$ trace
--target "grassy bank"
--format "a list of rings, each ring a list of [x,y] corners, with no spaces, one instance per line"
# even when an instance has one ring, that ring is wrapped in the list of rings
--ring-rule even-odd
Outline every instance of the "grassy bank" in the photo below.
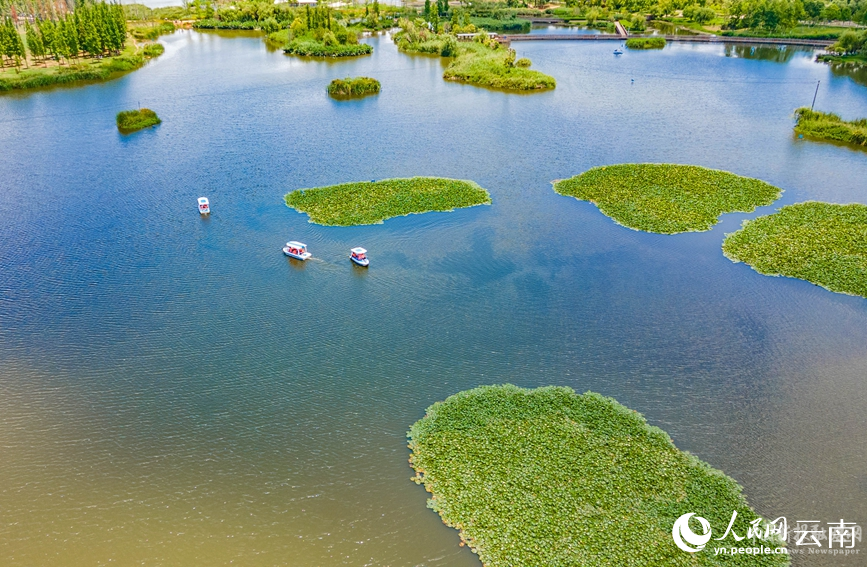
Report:
[[[122,111],[116,115],[116,121],[118,129],[121,133],[128,134],[142,129],[160,124],[161,121],[153,110],[145,108],[136,110]]]
[[[131,35],[135,38],[141,40],[156,40],[159,36],[172,33],[177,29],[172,22],[159,22],[161,23],[151,22],[146,25],[141,25],[131,26],[129,30]]]
[[[351,78],[347,77],[346,79],[333,79],[326,89],[328,94],[332,97],[340,99],[349,98],[357,98],[380,93],[381,85],[379,81],[375,79],[367,77],[361,77]]]
[[[140,68],[150,59],[164,52],[162,47],[153,47],[160,44],[147,44],[137,48],[131,41],[121,55],[100,59],[80,59],[80,63],[68,65],[53,64],[45,67],[33,65],[28,69],[23,69],[18,72],[14,69],[7,69],[0,72],[0,92],[38,88],[77,82],[98,82],[112,79]]]
[[[729,30],[721,31],[720,36],[738,37],[777,38],[810,39],[819,39],[832,40],[836,39],[844,32],[851,28],[831,26],[799,26],[788,29],[769,30],[759,29],[749,29]]]
[[[477,42],[459,43],[459,54],[444,71],[443,77],[447,80],[462,82],[478,86],[515,91],[538,91],[554,89],[556,85],[555,79],[543,73],[518,65],[512,50],[495,49]],[[525,60],[528,67],[530,60]]]
[[[752,212],[756,207],[772,204],[781,194],[781,190],[762,181],[722,171],[687,165],[659,164],[620,164],[594,168],[575,177],[554,182],[554,190],[558,193],[594,203],[605,214],[624,226],[638,230],[667,234],[708,230],[716,224],[721,213],[736,212]]]
[[[853,121],[844,121],[836,114],[813,111],[803,106],[795,111],[797,122],[794,128],[796,133],[812,138],[841,142],[851,144],[867,149],[867,119],[861,119]]]
[[[843,205],[815,202],[806,202],[782,207],[777,213],[745,222],[740,230],[727,236],[723,244],[723,253],[734,262],[744,262],[761,274],[799,278],[836,292],[867,297],[867,206],[860,204]]]
[[[498,19],[486,17],[471,17],[470,21],[476,28],[483,29],[490,32],[516,34],[525,34],[530,32],[532,24],[529,20],[518,18],[510,18]]]
[[[391,179],[373,182],[357,182],[317,188],[296,190],[284,196],[287,206],[309,215],[311,222],[324,225],[347,226],[377,224],[388,218],[432,211],[451,211],[455,209],[490,203],[490,197],[487,191],[470,181],[425,177],[416,177],[403,179]]]
[[[665,38],[659,37],[648,37],[646,38],[631,38],[627,40],[625,44],[628,49],[661,49],[665,47],[666,43]]]
[[[408,53],[421,53],[453,58],[443,74],[443,79],[485,87],[513,91],[542,91],[556,88],[556,82],[553,77],[537,71],[529,69],[531,62],[527,58],[516,59],[515,50],[505,49],[496,41],[488,39],[485,34],[480,34],[473,42],[458,42],[452,34],[433,34],[407,20],[400,20],[402,31],[394,36],[400,51]]]
[[[732,529],[745,536],[749,522],[757,517],[742,495],[740,486],[732,479],[693,456],[677,449],[664,431],[648,425],[641,415],[596,393],[577,394],[569,388],[549,387],[530,390],[509,385],[482,387],[456,394],[428,408],[425,416],[411,427],[408,435],[415,480],[433,495],[427,505],[439,514],[447,525],[455,527],[485,566],[596,567],[601,565],[693,567],[714,565],[787,566],[787,555],[715,557],[712,544],[695,554],[678,550],[672,539],[672,526],[682,514],[694,513],[708,520],[715,536],[722,536],[735,510],[738,514]],[[747,547],[762,545],[776,547],[779,543],[748,538],[735,545]],[[733,545],[731,534],[719,545]]]

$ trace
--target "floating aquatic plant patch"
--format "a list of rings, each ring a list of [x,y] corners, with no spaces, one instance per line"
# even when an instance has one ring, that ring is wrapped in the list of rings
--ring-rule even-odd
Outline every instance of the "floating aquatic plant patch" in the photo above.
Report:
[[[130,133],[141,129],[160,124],[161,121],[153,110],[145,108],[137,110],[132,110],[119,112],[116,117],[117,129],[123,133]]]
[[[411,464],[417,474],[414,480],[432,494],[428,506],[440,515],[445,523],[460,530],[460,535],[487,567],[714,566],[788,566],[788,555],[714,555],[714,545],[779,548],[780,540],[749,537],[736,543],[730,532],[722,542],[710,541],[705,549],[691,554],[676,547],[672,535],[674,523],[683,515],[693,513],[707,520],[714,538],[724,536],[734,511],[738,514],[731,528],[740,537],[746,535],[750,522],[758,518],[741,494],[741,487],[732,479],[693,456],[677,449],[664,431],[648,425],[641,415],[595,392],[578,395],[569,388],[548,387],[531,390],[509,385],[482,387],[456,394],[428,408],[426,415],[409,429]],[[692,529],[702,535],[697,523]]]
[[[620,224],[638,230],[667,234],[708,230],[716,224],[721,213],[736,212],[751,212],[757,207],[771,204],[782,195],[780,189],[762,181],[722,171],[687,165],[657,164],[621,164],[594,168],[572,178],[553,182],[554,190],[558,193],[594,203],[605,214]]]
[[[797,123],[794,128],[795,132],[812,138],[836,141],[851,144],[867,149],[867,118],[851,121],[844,121],[836,114],[813,111],[808,108],[804,107],[796,110]]]
[[[733,261],[746,263],[761,274],[793,277],[808,281],[832,291],[867,297],[867,206],[860,204],[841,205],[817,202],[806,202],[782,207],[777,213],[745,222],[740,230],[727,236],[722,245],[724,254]]]
[[[331,97],[341,99],[362,97],[379,93],[381,89],[381,85],[379,81],[375,79],[367,77],[359,77],[351,78],[347,77],[346,79],[336,79],[332,80],[326,89],[328,93]]]
[[[310,216],[310,221],[318,224],[344,226],[375,224],[392,217],[432,211],[451,211],[455,209],[491,203],[490,194],[472,181],[427,177],[415,177],[366,182],[357,182],[310,189],[300,189],[285,195],[286,205]]]

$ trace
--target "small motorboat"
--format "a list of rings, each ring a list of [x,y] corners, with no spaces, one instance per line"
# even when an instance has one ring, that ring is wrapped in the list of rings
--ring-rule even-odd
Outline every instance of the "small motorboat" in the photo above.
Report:
[[[306,244],[295,241],[291,241],[286,243],[285,247],[283,249],[284,254],[289,257],[302,261],[306,260],[312,256],[312,254],[308,252]]]
[[[619,49],[615,49],[613,53],[615,56],[624,54],[623,53],[623,51]]]
[[[356,247],[351,249],[351,253],[350,257],[351,261],[358,265],[362,267],[367,267],[369,264],[369,260],[366,256],[366,250],[360,247]]]
[[[209,200],[205,197],[199,197],[198,200],[198,209],[201,215],[207,215],[210,213]]]

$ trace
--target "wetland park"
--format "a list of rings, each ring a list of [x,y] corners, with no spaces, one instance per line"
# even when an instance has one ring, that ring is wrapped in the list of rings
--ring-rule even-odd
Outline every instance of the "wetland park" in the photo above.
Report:
[[[863,557],[798,554],[797,538],[756,537],[736,543],[725,528],[746,537],[757,518],[867,524],[863,419],[867,413],[866,160],[861,137],[867,110],[867,83],[861,67],[863,6],[857,2],[688,4],[455,4],[441,1],[405,6],[372,3],[335,7],[245,2],[152,6],[99,4],[4,2],[0,112],[0,487],[0,564],[9,567],[111,565],[558,565],[861,565]],[[721,555],[715,539],[693,554],[678,547],[674,526],[688,513],[702,518],[727,547],[789,549],[792,554]],[[314,257],[299,263],[279,250],[289,239],[304,242]],[[622,50],[616,23],[657,48]],[[358,245],[367,249],[371,266],[359,270],[346,257]],[[804,45],[736,43],[771,37],[821,43]],[[212,213],[202,217],[193,209],[198,196],[208,196]],[[704,527],[694,516],[686,524],[698,537]]]

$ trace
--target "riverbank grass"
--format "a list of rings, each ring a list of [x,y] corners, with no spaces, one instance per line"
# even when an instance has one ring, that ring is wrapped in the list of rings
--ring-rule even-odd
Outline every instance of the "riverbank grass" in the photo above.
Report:
[[[436,34],[406,19],[400,20],[401,31],[393,36],[401,52],[437,55],[452,59],[443,73],[443,79],[484,87],[508,91],[539,92],[556,88],[556,82],[554,78],[541,72],[529,69],[531,62],[527,58],[516,59],[516,52],[511,49],[505,49],[495,40],[488,37],[486,33],[479,33],[473,41],[458,41],[454,35],[443,33]]]
[[[160,124],[161,121],[154,111],[146,108],[137,110],[121,111],[116,115],[116,121],[118,129],[121,133],[128,134],[142,129]]]
[[[148,43],[137,46],[130,40],[120,55],[93,59],[81,58],[78,63],[63,65],[53,61],[40,64],[31,61],[30,67],[25,69],[7,68],[0,70],[0,92],[7,91],[39,88],[75,82],[99,82],[109,80],[140,68],[150,59],[163,53],[162,45]]]
[[[659,37],[640,37],[627,39],[625,44],[628,49],[661,49],[665,47],[666,43],[665,38]]]
[[[787,555],[714,556],[713,545],[693,554],[678,550],[672,538],[672,526],[681,515],[693,513],[708,520],[715,536],[722,536],[735,510],[738,514],[732,529],[740,536],[746,535],[750,521],[758,517],[741,494],[741,487],[732,479],[693,456],[677,449],[665,431],[648,425],[643,416],[595,392],[578,395],[568,387],[528,389],[505,385],[481,387],[459,393],[429,407],[425,416],[411,427],[408,434],[414,480],[432,494],[427,506],[438,513],[445,524],[460,530],[460,537],[476,553],[484,566],[585,567],[616,565],[691,567],[726,565],[763,566],[788,566]],[[747,547],[780,547],[780,541],[746,538],[735,545]],[[733,545],[731,534],[719,545]],[[702,533],[696,522],[692,530]]]
[[[375,79],[367,77],[360,77],[350,78],[348,77],[344,79],[335,79],[330,82],[326,89],[327,93],[333,98],[340,99],[359,98],[380,93],[381,85],[379,81]]]
[[[637,230],[666,234],[708,230],[716,224],[720,214],[734,212],[752,212],[756,207],[769,205],[781,196],[780,189],[757,179],[742,177],[728,172],[689,165],[657,164],[621,164],[594,168],[570,179],[556,181],[552,184],[557,193],[594,203],[603,213],[622,225]]]
[[[797,121],[794,128],[796,133],[812,138],[824,140],[829,140],[851,144],[867,150],[867,119],[862,119],[851,121],[845,121],[835,114],[816,111],[803,107],[795,111]]]
[[[744,262],[763,275],[792,277],[805,280],[835,292],[867,297],[867,206],[860,204],[843,205],[817,202],[807,202],[782,207],[777,213],[744,222],[740,230],[726,236],[722,246],[724,254],[734,262]]]
[[[308,214],[312,223],[335,226],[348,226],[378,224],[389,218],[433,211],[451,211],[455,209],[491,203],[490,194],[472,181],[427,177],[415,177],[366,182],[357,182],[310,189],[299,189],[284,196],[287,206]]]
[[[443,79],[491,88],[515,91],[542,91],[556,88],[556,82],[554,78],[541,72],[529,69],[529,59],[524,59],[526,66],[518,66],[513,50],[493,49],[489,46],[476,42],[463,42],[459,44],[458,55],[444,71]]]

